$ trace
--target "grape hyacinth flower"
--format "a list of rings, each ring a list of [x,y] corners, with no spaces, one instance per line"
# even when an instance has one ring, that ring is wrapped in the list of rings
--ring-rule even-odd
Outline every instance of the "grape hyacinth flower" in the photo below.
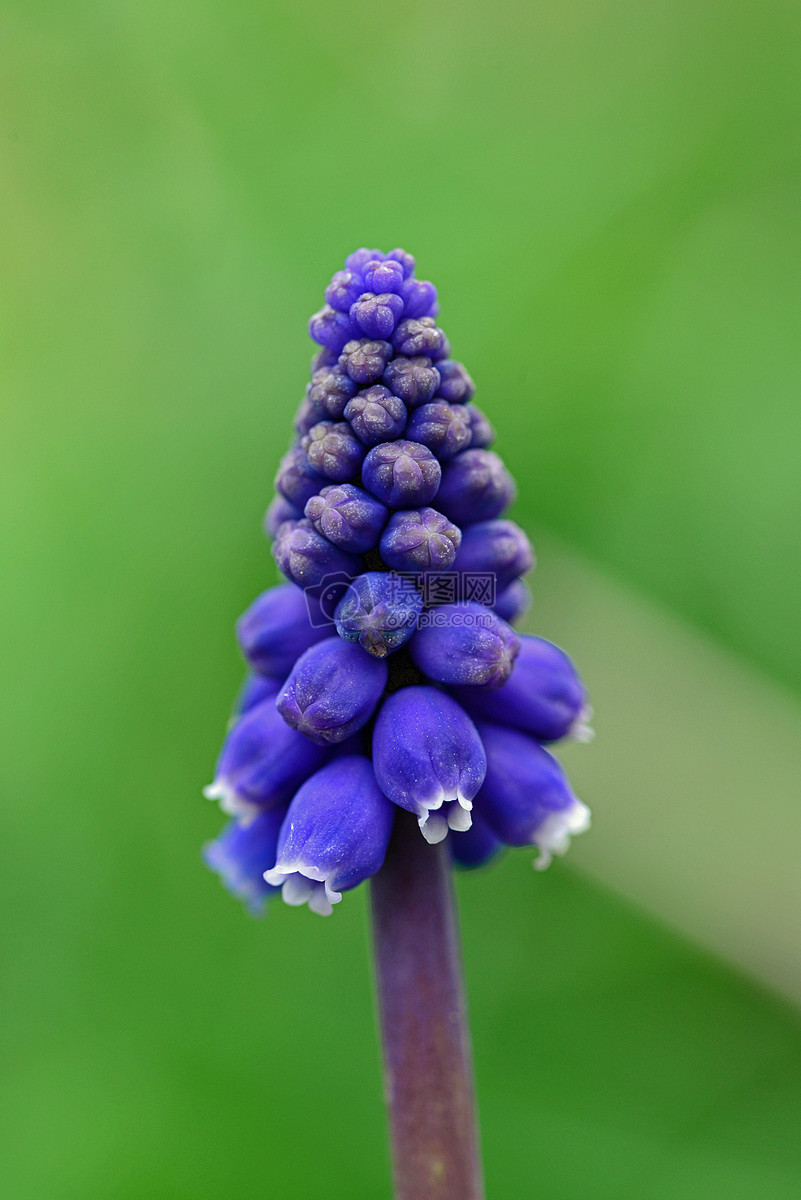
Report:
[[[401,572],[430,571],[445,571],[453,564],[462,539],[461,530],[433,508],[426,507],[418,510],[409,510],[396,513],[391,517],[379,543],[379,550],[382,561],[389,567]]]
[[[402,646],[414,632],[423,609],[423,600],[419,591],[411,582],[392,572],[375,572],[364,573],[351,582],[335,610],[335,626],[340,637],[349,642],[356,642],[371,655],[381,658]]]
[[[373,738],[373,760],[376,778],[383,791],[393,802],[414,813],[426,840],[432,843],[440,842],[451,829],[464,831],[470,828],[472,802],[486,774],[486,756],[476,728],[461,706],[435,687],[415,686],[400,689],[385,701],[376,720]],[[414,739],[409,738],[408,729],[414,729]]]
[[[362,248],[350,255],[325,290],[325,304],[308,322],[317,347],[309,383],[294,417],[294,441],[280,462],[264,526],[284,581],[259,595],[237,622],[237,637],[248,668],[207,794],[233,819],[204,850],[205,862],[252,912],[263,912],[276,897],[326,916],[345,894],[370,879],[376,971],[388,1089],[396,1200],[478,1200],[483,1195],[476,1139],[469,1048],[450,884],[451,866],[479,869],[513,845],[531,847],[541,870],[589,825],[589,811],[573,792],[551,748],[564,738],[587,740],[590,709],[584,685],[567,655],[551,643],[512,628],[528,606],[533,552],[524,531],[504,514],[516,495],[514,481],[492,446],[495,430],[473,401],[475,386],[438,323],[438,295],[432,283],[416,278],[416,262],[409,253]]]
[[[305,516],[311,521],[318,533],[340,549],[357,554],[364,554],[375,547],[378,537],[389,517],[389,511],[386,506],[362,489],[352,484],[345,484],[337,486],[327,486],[306,502]]]

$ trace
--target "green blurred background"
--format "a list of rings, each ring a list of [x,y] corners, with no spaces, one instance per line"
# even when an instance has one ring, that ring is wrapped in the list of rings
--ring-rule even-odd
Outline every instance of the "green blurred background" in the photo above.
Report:
[[[475,378],[521,492],[516,515],[542,545],[530,627],[564,641],[583,665],[597,708],[598,743],[569,756],[597,822],[573,858],[536,877],[523,853],[459,884],[490,1196],[587,1200],[783,1200],[801,1193],[801,1038],[798,929],[799,527],[801,228],[798,224],[801,10],[788,0],[624,3],[619,0],[409,4],[7,0],[0,13],[2,443],[4,744],[0,755],[3,961],[0,1191],[16,1200],[188,1200],[245,1195],[368,1199],[389,1195],[362,888],[328,922],[275,905],[264,922],[250,920],[199,864],[199,846],[219,828],[219,814],[201,799],[240,673],[232,621],[274,575],[259,523],[308,369],[307,319],[344,256],[358,245],[406,246],[440,290],[443,324]]]

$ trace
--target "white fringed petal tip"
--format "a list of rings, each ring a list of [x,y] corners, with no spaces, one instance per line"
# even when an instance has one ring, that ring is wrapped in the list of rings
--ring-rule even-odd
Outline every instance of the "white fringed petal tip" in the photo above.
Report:
[[[203,789],[203,796],[212,801],[218,801],[221,809],[225,814],[234,818],[244,825],[250,824],[260,813],[260,808],[241,797],[234,788],[227,784],[224,779],[218,779]]]
[[[572,739],[581,743],[588,743],[594,740],[595,736],[595,731],[590,724],[593,716],[593,709],[589,704],[585,704],[580,711],[573,722],[568,731],[567,736]]]
[[[333,911],[333,906],[342,900],[342,893],[335,891],[317,868],[301,863],[283,864],[277,863],[275,867],[263,873],[265,881],[272,886],[281,888],[283,901],[292,907],[307,904],[310,910],[322,916],[330,916]]]
[[[445,838],[449,829],[461,832],[468,830],[472,823],[472,802],[459,793],[454,797],[446,797],[444,791],[437,799],[423,806],[418,815],[418,823],[423,836],[429,844],[437,844]]]
[[[591,819],[590,809],[578,799],[574,799],[573,803],[566,809],[551,814],[537,829],[532,840],[540,852],[533,864],[536,870],[544,870],[549,866],[554,856],[563,856],[569,848],[572,836],[585,832],[590,827]]]

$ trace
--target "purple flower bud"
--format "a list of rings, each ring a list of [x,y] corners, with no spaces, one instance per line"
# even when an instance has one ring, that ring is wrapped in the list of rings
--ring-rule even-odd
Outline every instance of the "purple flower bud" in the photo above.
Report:
[[[347,342],[356,336],[355,328],[347,314],[338,311],[327,305],[311,317],[309,323],[309,334],[314,341],[335,353],[340,352]]]
[[[448,359],[444,359],[437,364],[441,377],[441,381],[437,394],[438,398],[442,398],[452,403],[464,403],[469,401],[475,393],[475,385],[465,367],[459,362]]]
[[[461,542],[461,531],[434,508],[426,507],[421,509],[404,511],[393,514],[381,538],[379,546],[381,558],[386,565],[396,570],[409,572],[446,570],[452,565]]]
[[[346,482],[357,476],[365,453],[364,447],[354,436],[347,422],[322,421],[312,427],[301,443],[312,468],[327,479],[336,482]]]
[[[405,431],[407,414],[405,404],[384,385],[375,385],[360,392],[347,403],[344,414],[358,438],[368,447],[397,438]]]
[[[534,865],[540,870],[548,866],[554,854],[563,855],[569,847],[570,837],[587,829],[590,823],[589,809],[576,798],[559,763],[534,740],[521,732],[480,723],[479,730],[487,756],[487,771],[485,781],[476,799],[476,809],[498,837],[509,845],[537,845],[540,853]]]
[[[432,365],[431,360],[424,356],[409,358],[398,356],[388,363],[383,375],[383,382],[393,393],[400,397],[409,408],[413,408],[432,399],[440,383],[440,377],[438,369]]]
[[[407,318],[418,319],[425,317],[433,317],[438,310],[437,299],[437,290],[431,282],[407,278],[402,285],[400,293],[404,303],[404,313]]]
[[[338,581],[336,599],[341,595],[350,579],[359,573],[362,567],[361,559],[334,546],[314,529],[309,521],[305,519],[297,522],[285,522],[278,531],[272,547],[273,556],[281,572],[292,582],[316,595],[320,594],[323,589],[330,589],[333,577]]]
[[[338,361],[339,366],[358,386],[368,386],[379,382],[392,355],[392,348],[389,342],[364,338],[360,338],[348,342],[344,347]]]
[[[235,700],[232,717],[229,727],[233,725],[234,721],[240,716],[267,700],[274,701],[281,686],[281,680],[250,672],[246,677]]]
[[[321,347],[312,357],[311,362],[311,373],[312,375],[321,369],[329,369],[337,365],[339,356],[339,352],[335,352],[325,347]]]
[[[520,639],[514,630],[491,610],[475,602],[450,604],[431,609],[426,614],[426,622],[410,641],[410,653],[415,666],[430,678],[444,684],[499,688],[509,676],[519,649]]]
[[[301,510],[308,499],[319,491],[328,482],[312,466],[304,449],[296,445],[286,453],[281,460],[275,480],[275,486],[284,498]]]
[[[434,318],[426,317],[404,319],[397,327],[392,338],[392,343],[397,354],[411,357],[418,356],[426,356],[434,360],[445,357],[447,352],[447,340],[442,330],[437,327]]]
[[[297,657],[309,647],[332,633],[331,626],[322,614],[316,601],[293,584],[287,583],[270,589],[261,594],[238,620],[236,630],[241,649],[250,666],[261,674],[285,679]]]
[[[531,568],[534,561],[531,545],[524,531],[514,521],[494,519],[470,525],[464,531],[461,545],[454,564],[454,569],[466,574],[494,575],[496,596],[512,582]]]
[[[367,453],[362,468],[362,485],[380,500],[392,508],[415,507],[428,504],[437,494],[441,477],[440,464],[428,448],[407,439],[377,445]]]
[[[422,598],[412,582],[392,572],[366,572],[352,581],[336,608],[335,619],[337,633],[347,642],[356,643],[369,653],[382,659],[401,647],[415,631],[423,606]]]
[[[265,533],[271,537],[275,536],[280,526],[287,521],[295,521],[301,518],[303,514],[302,510],[280,495],[276,495],[271,502],[265,514],[263,525]]]
[[[311,498],[305,506],[305,516],[312,521],[316,530],[336,546],[351,553],[363,554],[376,547],[381,532],[389,515],[386,506],[362,489],[351,484],[325,486],[319,494]]]
[[[473,809],[471,829],[449,838],[449,846],[453,859],[459,866],[470,869],[483,866],[503,848],[503,844],[477,812]]]
[[[511,624],[525,613],[531,605],[531,594],[529,588],[523,580],[518,579],[511,583],[501,594],[496,596],[493,608],[500,617]]]
[[[348,400],[357,392],[357,386],[344,371],[338,368],[327,368],[316,372],[307,388],[307,399],[321,415],[318,420],[326,416],[335,420],[341,418]]]
[[[395,248],[388,253],[384,258],[388,261],[396,261],[401,265],[404,278],[408,278],[413,275],[416,268],[416,261],[413,256],[401,248]]]
[[[407,436],[412,440],[427,446],[441,461],[445,461],[470,445],[471,431],[465,412],[464,406],[450,404],[442,399],[419,406],[412,412],[407,429]]]
[[[399,690],[385,700],[376,719],[373,737],[373,761],[376,778],[384,794],[394,803],[414,813],[426,840],[434,844],[444,839],[449,828],[464,831],[470,827],[472,802],[483,781],[486,769],[486,758],[476,727],[461,707],[438,689],[425,686],[410,686]]]
[[[391,292],[377,294],[367,292],[362,294],[350,309],[350,319],[352,326],[369,338],[387,339],[391,336],[403,311],[403,302],[401,297]]]
[[[260,809],[274,808],[286,804],[302,781],[321,766],[326,752],[282,720],[272,699],[268,699],[241,716],[227,734],[216,766],[214,782],[203,791],[206,798],[218,800],[223,811],[242,820],[253,819]]]
[[[319,744],[337,743],[344,740],[363,726],[370,718],[386,686],[389,668],[385,662],[365,653],[358,645],[348,644],[335,635],[310,648],[298,659],[277,700],[278,710],[288,724]]]
[[[311,909],[321,915],[331,915],[332,905],[341,901],[341,894],[375,874],[383,864],[394,820],[394,808],[377,786],[370,762],[364,757],[351,756],[329,763],[308,780],[295,795],[281,829],[275,866],[265,872],[265,878],[270,885],[282,887],[283,899],[292,906],[307,903]]]
[[[364,281],[360,273],[346,268],[335,273],[325,292],[326,303],[332,308],[343,313],[348,313],[350,308],[365,289]]]
[[[494,452],[481,449],[468,449],[455,456],[444,468],[437,506],[458,525],[463,526],[497,517],[515,497],[516,491],[514,481],[501,460]]]
[[[276,893],[277,889],[267,884],[263,873],[275,864],[279,834],[285,813],[282,808],[262,812],[248,824],[232,821],[217,838],[203,848],[203,858],[206,865],[218,874],[227,890],[242,900],[254,915],[262,911],[269,896]]]
[[[307,393],[296,412],[294,420],[294,428],[297,434],[301,437],[307,433],[317,423],[326,418],[327,414],[323,408],[310,399]]]
[[[586,741],[588,732],[585,722],[589,714],[586,691],[571,660],[561,649],[544,639],[521,634],[519,655],[509,678],[501,688],[488,694],[483,688],[460,688],[454,693],[470,712],[481,718],[528,733],[539,741],[551,742],[572,735]]]
[[[377,294],[400,293],[404,278],[404,270],[401,263],[388,258],[384,260],[375,259],[366,263],[362,273],[365,285],[363,291]]]
[[[473,404],[466,404],[464,410],[470,423],[471,435],[470,448],[489,448],[495,440],[495,430],[481,410]]]
[[[383,260],[384,256],[380,250],[361,248],[349,255],[345,261],[345,268],[358,274],[361,275],[367,263],[373,260]]]

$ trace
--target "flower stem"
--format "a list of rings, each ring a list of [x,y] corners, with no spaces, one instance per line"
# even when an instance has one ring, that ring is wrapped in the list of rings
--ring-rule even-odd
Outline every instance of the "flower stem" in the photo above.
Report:
[[[450,861],[445,841],[433,847],[424,840],[412,815],[400,810],[384,865],[371,883],[375,965],[396,1200],[483,1200],[484,1191],[477,1136],[469,1027],[464,996],[457,924],[452,892]]]

